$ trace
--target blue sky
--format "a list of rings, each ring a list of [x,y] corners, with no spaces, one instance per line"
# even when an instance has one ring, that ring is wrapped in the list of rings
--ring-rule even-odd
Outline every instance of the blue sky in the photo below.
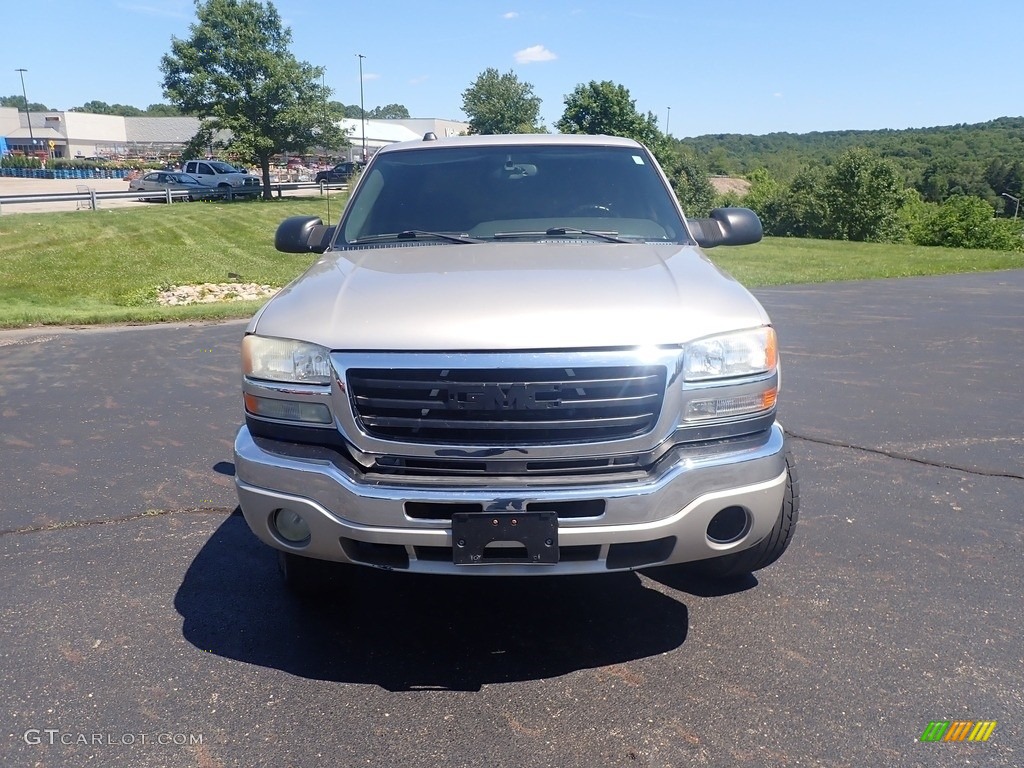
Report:
[[[279,0],[275,4],[293,35],[291,51],[300,59],[327,68],[326,80],[337,101],[359,103],[358,53],[362,53],[365,108],[391,103],[404,104],[413,116],[463,119],[461,94],[487,67],[513,72],[541,98],[541,118],[550,129],[564,110],[564,97],[582,82],[609,80],[627,87],[641,112],[654,112],[661,128],[678,137],[715,133],[764,133],[920,127],[981,122],[1003,116],[1024,116],[1024,67],[1019,59],[1021,8],[1012,2],[987,3],[946,0],[862,0],[858,2],[785,0],[499,0],[393,0],[386,2],[323,0]],[[24,67],[28,99],[62,110],[94,100],[138,106],[164,101],[158,64],[173,37],[186,38],[195,16],[192,0],[49,0],[44,3],[4,1],[0,22],[0,96],[22,93],[17,68]]]

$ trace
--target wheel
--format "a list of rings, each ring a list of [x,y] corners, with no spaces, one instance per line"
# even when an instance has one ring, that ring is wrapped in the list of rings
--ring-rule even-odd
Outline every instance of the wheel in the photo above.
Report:
[[[721,579],[730,579],[742,576],[769,566],[781,557],[791,543],[798,519],[799,507],[799,484],[794,459],[788,450],[785,457],[787,470],[787,480],[785,493],[778,518],[772,530],[760,543],[744,551],[692,563],[685,566],[688,571],[703,576]]]
[[[336,590],[341,586],[350,567],[344,564],[310,558],[278,550],[278,564],[283,580],[290,591],[299,596],[313,596]]]

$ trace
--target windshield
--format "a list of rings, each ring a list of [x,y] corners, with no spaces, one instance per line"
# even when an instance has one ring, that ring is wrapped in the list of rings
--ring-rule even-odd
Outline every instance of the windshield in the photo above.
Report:
[[[238,169],[224,162],[216,161],[208,161],[208,164],[218,173],[235,173],[239,172]]]
[[[637,148],[567,145],[433,147],[380,154],[374,161],[347,208],[335,247],[385,239],[410,239],[413,233],[433,234],[432,242],[447,242],[437,232],[477,240],[513,241],[558,238],[583,238],[614,242],[636,241],[690,242],[670,191],[646,151]]]

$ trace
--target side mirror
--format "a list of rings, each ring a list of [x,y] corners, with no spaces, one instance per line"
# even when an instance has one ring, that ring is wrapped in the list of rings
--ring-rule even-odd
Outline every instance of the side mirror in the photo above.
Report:
[[[745,245],[759,242],[762,238],[763,232],[760,220],[752,210],[745,208],[718,208],[711,211],[710,218],[688,219],[691,233],[698,244],[705,249],[721,245]]]
[[[283,221],[279,226],[275,235],[275,248],[279,251],[287,253],[321,253],[325,252],[334,234],[335,226],[325,226],[319,217],[303,216],[294,216]]]

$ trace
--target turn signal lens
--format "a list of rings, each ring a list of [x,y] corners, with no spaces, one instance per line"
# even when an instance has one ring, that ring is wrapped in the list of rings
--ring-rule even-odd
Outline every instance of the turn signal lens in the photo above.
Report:
[[[774,407],[777,399],[777,389],[774,387],[762,393],[728,397],[728,396],[690,401],[687,405],[684,420],[690,422],[711,419],[719,419],[731,417],[756,414],[767,411]]]
[[[312,423],[319,424],[329,424],[333,422],[330,410],[325,404],[312,402],[303,402],[261,397],[247,393],[243,396],[247,411],[255,415],[271,419]]]

